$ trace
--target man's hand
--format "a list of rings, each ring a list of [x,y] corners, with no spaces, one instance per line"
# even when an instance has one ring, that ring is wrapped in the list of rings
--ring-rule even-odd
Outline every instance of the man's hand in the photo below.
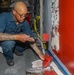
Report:
[[[35,40],[29,36],[25,34],[18,34],[16,35],[15,36],[15,40],[17,40],[23,42],[30,41],[31,42],[35,42]]]

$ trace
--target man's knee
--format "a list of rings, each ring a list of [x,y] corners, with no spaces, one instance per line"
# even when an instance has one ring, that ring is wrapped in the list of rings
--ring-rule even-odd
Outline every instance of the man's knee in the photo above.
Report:
[[[15,41],[3,41],[1,44],[2,47],[5,48],[13,48],[15,45]]]

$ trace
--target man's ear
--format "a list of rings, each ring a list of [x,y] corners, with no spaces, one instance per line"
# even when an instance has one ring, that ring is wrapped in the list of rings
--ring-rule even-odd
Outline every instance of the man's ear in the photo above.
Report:
[[[16,13],[14,9],[12,11],[13,15],[17,14]]]

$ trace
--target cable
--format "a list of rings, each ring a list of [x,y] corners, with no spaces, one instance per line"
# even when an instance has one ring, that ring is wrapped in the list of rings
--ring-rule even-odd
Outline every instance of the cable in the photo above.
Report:
[[[37,37],[38,40],[41,44],[42,50],[45,55],[46,46],[46,43],[42,41],[44,40],[41,39],[41,37],[37,30],[37,21],[40,20],[40,16],[36,16],[34,19],[34,29],[36,33],[38,38]]]

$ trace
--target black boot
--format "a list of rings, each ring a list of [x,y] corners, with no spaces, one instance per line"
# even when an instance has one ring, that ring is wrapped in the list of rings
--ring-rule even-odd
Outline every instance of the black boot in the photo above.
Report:
[[[9,66],[13,66],[14,65],[14,61],[12,60],[6,60],[6,61]]]
[[[23,56],[23,53],[18,51],[19,50],[15,50],[14,53],[18,56]]]

